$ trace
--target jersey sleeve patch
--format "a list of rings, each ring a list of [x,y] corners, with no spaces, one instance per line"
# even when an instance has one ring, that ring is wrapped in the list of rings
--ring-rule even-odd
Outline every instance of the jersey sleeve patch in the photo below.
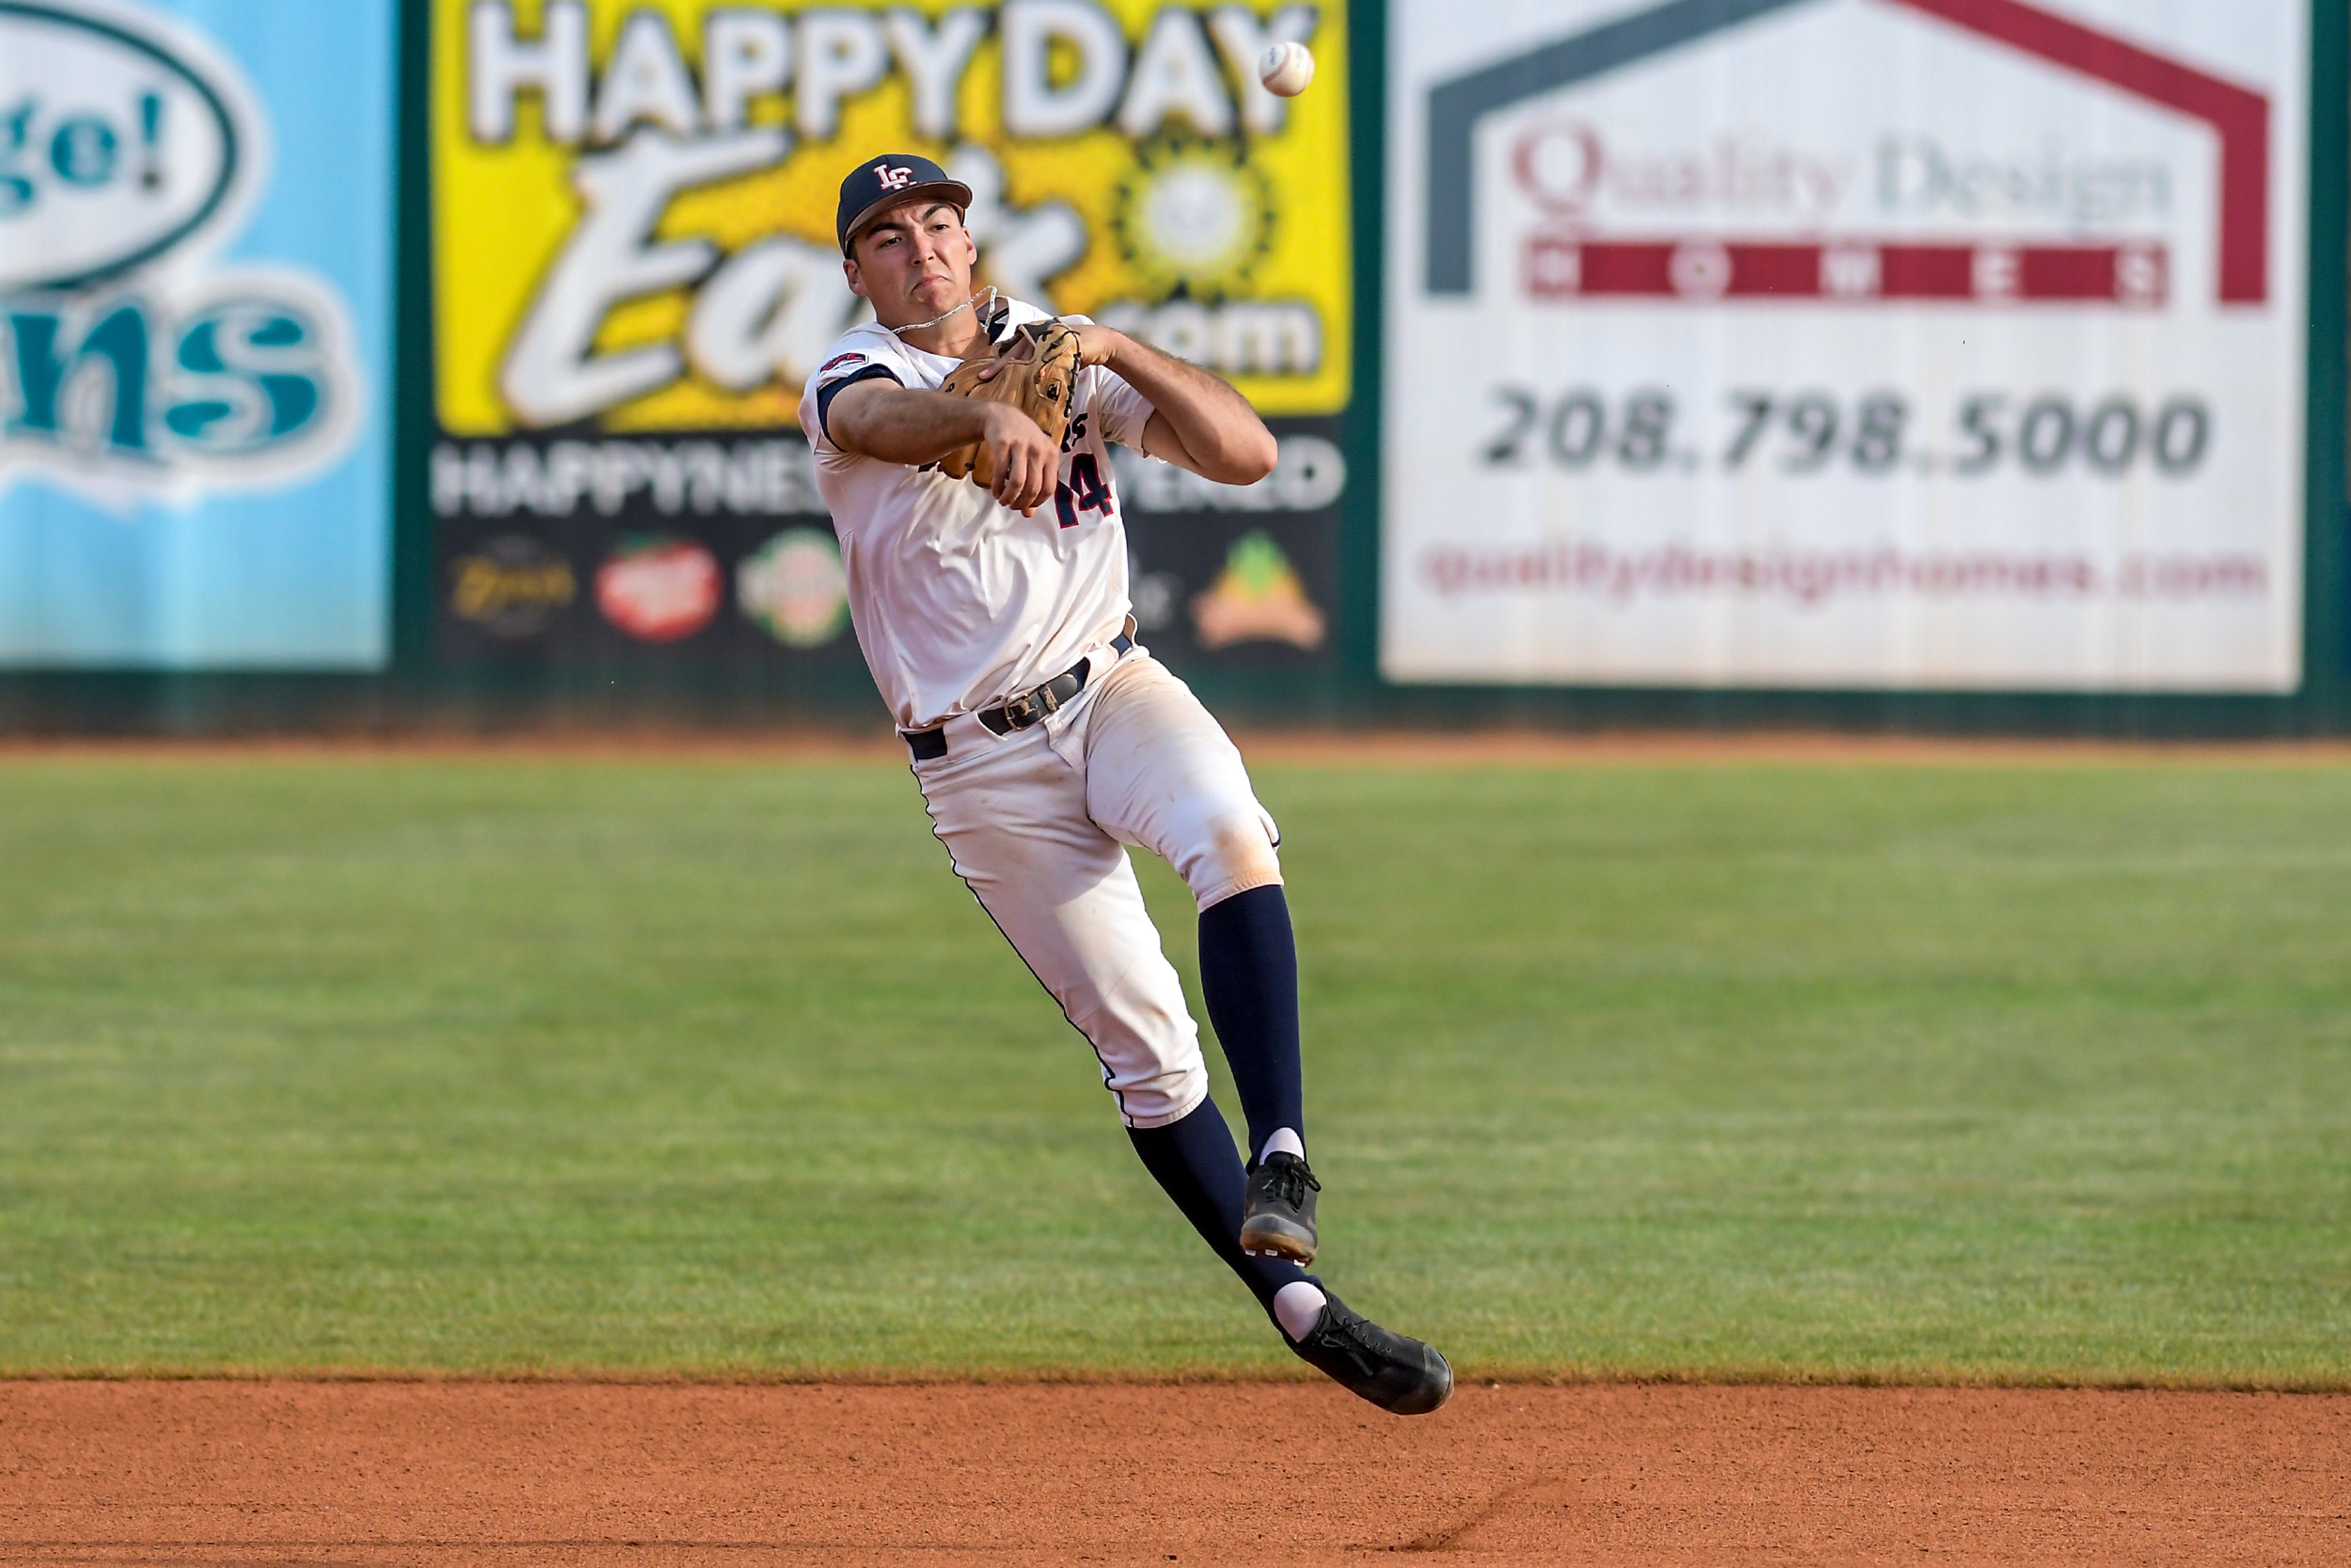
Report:
[[[812,379],[820,380],[833,371],[852,365],[865,363],[868,356],[860,352],[846,352],[833,358],[819,367]]]
[[[872,363],[860,370],[830,382],[818,388],[815,400],[820,429],[825,439],[838,447],[838,442],[831,436],[829,426],[830,409],[836,396],[847,387],[871,380],[886,380],[896,385],[904,384],[896,374],[886,365]],[[862,355],[844,355],[840,359],[863,359]]]

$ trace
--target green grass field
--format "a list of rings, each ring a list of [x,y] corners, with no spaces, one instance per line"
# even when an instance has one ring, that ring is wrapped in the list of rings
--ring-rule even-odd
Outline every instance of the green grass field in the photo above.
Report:
[[[892,765],[479,760],[16,761],[0,780],[0,1371],[352,1368],[746,1373],[1255,1372],[1296,1366],[1133,1161],[1089,1054],[950,874],[904,769]],[[1325,1277],[1362,1309],[1440,1343],[1470,1372],[2351,1385],[2351,768],[2120,762],[2095,765],[1261,768],[1260,790],[1281,821],[1304,961],[1311,1137],[1324,1182]],[[1189,984],[1189,901],[1155,862],[1145,882]]]

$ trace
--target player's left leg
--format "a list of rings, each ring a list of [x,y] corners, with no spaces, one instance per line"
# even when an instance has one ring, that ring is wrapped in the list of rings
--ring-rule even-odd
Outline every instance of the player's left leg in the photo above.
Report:
[[[1225,1122],[1208,1095],[1207,1077],[1180,981],[1165,956],[1125,848],[1088,816],[1081,758],[1056,749],[1054,730],[1031,729],[998,738],[974,722],[945,755],[917,761],[913,768],[935,831],[972,894],[1094,1051],[1139,1155],[1177,1206],[1279,1322],[1283,1290],[1306,1279],[1288,1260],[1246,1255],[1238,1246],[1244,1178]]]
[[[1139,651],[1120,662],[1091,694],[1082,717],[1088,815],[1111,836],[1163,855],[1183,876],[1199,906],[1202,989],[1248,1114],[1253,1163],[1245,1174],[1211,1102],[1177,1127],[1134,1132],[1137,1150],[1158,1176],[1162,1161],[1183,1167],[1182,1180],[1161,1179],[1173,1195],[1188,1180],[1196,1194],[1177,1199],[1201,1233],[1237,1270],[1288,1269],[1314,1256],[1313,1178],[1305,1163],[1295,946],[1281,888],[1277,828],[1256,799],[1238,749],[1186,685]],[[1451,1392],[1451,1368],[1433,1347],[1364,1320],[1311,1278],[1281,1284],[1268,1304],[1295,1353],[1366,1398],[1401,1414],[1433,1410]]]
[[[1240,1092],[1253,1166],[1284,1155],[1302,1165],[1305,1153],[1296,950],[1278,855],[1279,830],[1254,796],[1240,753],[1186,685],[1150,657],[1137,653],[1109,672],[1086,722],[1088,811],[1107,832],[1165,857],[1186,881],[1199,910],[1198,949],[1204,1000]],[[1280,1249],[1309,1263],[1314,1256],[1310,1206],[1302,1237]],[[1311,1205],[1313,1186],[1301,1185],[1302,1207]]]
[[[1254,794],[1239,752],[1186,685],[1145,654],[1123,660],[1097,695],[1087,737],[1089,811],[1109,832],[1166,857],[1186,882],[1199,908],[1198,963],[1208,1012],[1233,1072],[1248,1124],[1249,1164],[1241,1233],[1244,1249],[1311,1264],[1319,1249],[1316,1207],[1320,1185],[1305,1160],[1296,948],[1278,859],[1279,832]]]

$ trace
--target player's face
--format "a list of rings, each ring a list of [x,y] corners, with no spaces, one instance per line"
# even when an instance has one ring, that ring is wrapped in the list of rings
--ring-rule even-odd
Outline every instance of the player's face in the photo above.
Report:
[[[931,319],[967,300],[977,252],[956,208],[945,203],[916,201],[884,214],[857,236],[844,270],[852,291],[872,301],[877,319],[887,328]]]

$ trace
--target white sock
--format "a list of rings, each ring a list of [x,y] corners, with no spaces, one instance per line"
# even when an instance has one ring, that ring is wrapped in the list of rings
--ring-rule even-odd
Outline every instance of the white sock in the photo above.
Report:
[[[1302,1341],[1318,1322],[1326,1301],[1325,1293],[1311,1281],[1301,1280],[1286,1284],[1277,1293],[1272,1304],[1274,1315],[1287,1336],[1294,1343]]]
[[[1270,1134],[1259,1154],[1259,1163],[1275,1153],[1288,1153],[1302,1160],[1306,1155],[1301,1137],[1296,1130],[1284,1126]]]

